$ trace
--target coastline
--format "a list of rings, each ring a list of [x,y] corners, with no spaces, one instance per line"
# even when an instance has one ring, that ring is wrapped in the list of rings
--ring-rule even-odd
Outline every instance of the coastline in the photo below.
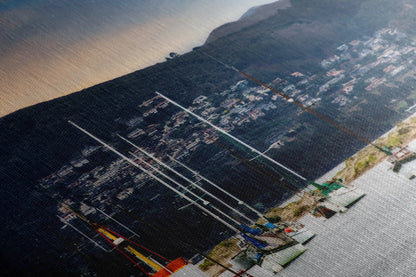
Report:
[[[138,8],[134,5],[127,15],[122,14],[121,19],[108,26],[108,20],[99,21],[101,25],[91,32],[83,28],[77,32],[78,25],[77,18],[74,19],[74,30],[70,29],[72,23],[63,27],[64,34],[55,31],[40,29],[41,37],[25,38],[14,45],[12,51],[8,51],[0,60],[6,70],[0,73],[2,88],[2,97],[0,101],[0,118],[5,116],[21,109],[62,97],[152,66],[165,61],[171,51],[181,54],[189,53],[194,48],[203,44],[209,35],[219,26],[238,20],[253,5],[272,2],[272,0],[260,0],[256,3],[244,2],[235,7],[233,3],[224,4],[225,8],[221,9],[215,9],[216,3],[183,6],[183,4],[162,10],[160,15],[146,22],[140,22],[140,14],[132,13]],[[55,25],[48,22],[54,20],[46,15],[46,24],[42,21],[38,22],[46,26]],[[75,10],[79,9],[78,4],[74,4]],[[43,36],[47,36],[49,41],[44,41]],[[118,11],[110,14],[114,17]],[[4,41],[4,45],[9,45],[8,41]],[[91,18],[92,23],[98,19]],[[132,20],[125,21],[130,16]],[[63,2],[62,6],[68,5]]]
[[[320,184],[329,181],[337,175],[341,171],[346,168],[346,160],[353,157],[357,156],[360,151],[362,151],[368,147],[372,147],[371,145],[367,145],[360,149],[354,154],[335,166],[331,169],[319,177],[314,180],[314,182]],[[381,138],[385,138],[394,131],[397,130],[397,125],[408,122],[413,118],[416,118],[416,111],[403,120],[399,122],[392,128],[383,134],[379,137],[373,140],[372,143],[374,143]],[[282,208],[292,202],[297,201],[301,199],[301,197],[297,195],[293,195],[278,205],[277,207]],[[372,166],[376,167],[386,159],[384,159]],[[303,193],[309,191],[307,187],[302,190]],[[351,181],[353,184],[356,180],[355,179]],[[411,142],[416,140],[414,137]],[[365,175],[365,171],[362,175]],[[361,177],[360,175],[357,179]],[[371,170],[372,168],[368,169]]]
[[[371,145],[366,145],[366,146],[357,151],[356,153],[337,165],[326,173],[315,179],[315,182],[320,183],[327,181],[331,179],[338,173],[346,167],[345,162],[346,160],[355,156],[361,151],[367,148],[367,147],[371,147]],[[401,121],[396,124],[396,125],[386,132],[379,137],[373,140],[372,143],[376,143],[379,139],[386,138],[387,138],[389,134],[398,129],[397,125],[404,123],[409,122],[411,119],[416,117],[416,112],[413,113],[408,116],[408,117]]]
[[[414,233],[410,231],[415,229],[416,222],[409,211],[413,210],[415,203],[415,181],[393,172],[390,163],[385,159],[352,182],[354,186],[366,193],[365,197],[353,206],[345,214],[338,214],[326,221],[308,214],[298,221],[303,224],[317,236],[307,244],[308,249],[305,253],[276,276],[278,276],[396,276],[411,276],[415,266],[408,263],[415,251],[415,244],[409,242],[414,241]],[[302,273],[308,271],[308,275]]]

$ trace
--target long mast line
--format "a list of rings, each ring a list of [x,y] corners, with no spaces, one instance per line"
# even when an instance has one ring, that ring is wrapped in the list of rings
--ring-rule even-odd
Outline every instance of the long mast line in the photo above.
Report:
[[[224,269],[232,273],[236,276],[244,277],[241,275],[242,274],[235,271],[230,267],[228,267],[214,259],[200,250],[196,248],[191,244],[187,242],[179,237],[177,237],[170,233],[166,233],[166,231],[159,228],[143,219],[139,217],[135,214],[130,211],[129,211],[117,204],[110,202],[110,204],[129,216],[133,219],[137,220],[144,224],[156,232],[165,234],[172,239],[176,241],[176,243],[180,244],[181,247],[184,247],[189,248],[197,252],[198,254],[223,268]]]
[[[186,181],[192,185],[195,185],[196,188],[205,193],[213,198],[218,201],[229,209],[233,211],[244,218],[250,222],[254,221],[248,217],[247,216],[228,204],[223,201],[213,194],[203,188],[202,187],[201,185],[197,185],[196,183],[177,171],[172,168],[156,157],[130,141],[119,135],[117,136],[134,147],[147,156],[154,160],[163,167],[169,170]]]
[[[175,180],[159,170],[155,168],[152,169],[156,171],[156,172],[164,177],[177,185],[193,196],[197,198],[194,202],[194,200],[189,204],[195,204],[197,200],[201,198],[201,197],[197,195],[187,188]],[[211,207],[219,213],[226,217],[230,220],[232,221],[239,226],[242,224],[236,220],[225,213],[216,207],[212,205],[209,201],[202,199],[204,205]],[[151,165],[133,153],[129,152],[132,156],[144,163],[147,166],[151,166]],[[184,194],[180,195],[183,196]]]
[[[91,238],[80,230],[63,218],[57,215],[57,216],[60,220],[60,221],[66,225],[70,226],[72,228],[84,237],[86,238],[96,246],[98,247],[102,250],[106,252],[111,252],[111,250],[108,250],[106,249]]]
[[[106,213],[98,208],[94,207],[93,208],[103,214],[108,218],[109,218],[120,225],[121,226],[139,238],[141,236],[135,232],[128,227],[123,224]]]
[[[171,156],[168,155],[169,158],[195,175],[208,183],[228,196],[236,200],[239,205],[243,205],[250,210],[255,213],[260,217],[264,217],[264,215],[259,211],[249,205],[242,200],[238,198],[224,189],[217,185],[216,184],[205,177],[198,172],[187,166],[181,162],[177,160]]]
[[[388,151],[383,149],[376,145],[372,142],[349,129],[313,110],[307,107],[300,102],[299,102],[285,94],[268,85],[248,74],[238,69],[233,66],[228,65],[216,58],[204,52],[200,51],[200,53],[210,58],[226,67],[236,72],[254,82],[268,89],[274,93],[295,104],[306,111],[313,114],[318,117],[326,121],[332,125],[346,133],[347,133],[372,146],[386,154],[391,155]]]
[[[142,167],[136,163],[131,159],[121,153],[106,143],[90,133],[73,122],[71,121],[67,121],[73,126],[89,136],[117,155],[129,163],[138,168],[143,172],[147,174],[171,190],[190,202],[194,203],[194,205],[198,207],[203,211],[210,215],[212,217],[226,226],[237,233],[240,232],[239,230],[221,218],[199,204],[178,190],[174,188],[164,181],[150,172],[148,172]]]
[[[228,137],[239,143],[249,149],[253,152],[257,154],[275,164],[289,172],[295,176],[301,179],[302,181],[307,182],[307,179],[291,169],[276,161],[270,157],[264,154],[258,150],[244,142],[220,128],[205,119],[186,108],[174,101],[169,98],[158,92],[155,92],[155,93],[171,103],[176,106],[193,116],[199,120],[207,124],[219,132]]]
[[[244,277],[241,274],[226,266],[220,262],[212,258],[194,246],[182,239],[177,237],[172,237],[172,235],[168,233],[168,235],[173,239],[178,239],[181,247],[189,247],[208,260],[216,264],[226,270],[232,273],[236,276]],[[127,210],[123,208],[118,204],[114,204],[113,202],[109,201],[108,203],[129,216],[134,219],[139,221],[157,232],[166,234],[166,232],[162,230],[151,224],[142,218],[138,217]],[[37,184],[43,189],[44,189],[44,193],[49,197],[58,203],[64,204],[56,199],[47,192],[50,190],[41,184]],[[110,252],[114,249],[108,250],[103,251]],[[78,217],[82,215],[74,214]],[[86,222],[91,225],[91,222],[87,221]],[[86,218],[81,218],[82,220],[86,220]],[[70,207],[68,207],[71,211]]]

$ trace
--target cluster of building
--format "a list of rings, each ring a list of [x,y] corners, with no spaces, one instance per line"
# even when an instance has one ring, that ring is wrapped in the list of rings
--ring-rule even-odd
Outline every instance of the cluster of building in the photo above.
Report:
[[[392,29],[386,28],[376,32],[374,36],[340,45],[336,50],[337,53],[321,61],[321,66],[326,70],[321,74],[316,74],[309,76],[300,72],[294,72],[288,76],[278,77],[271,82],[272,86],[288,96],[308,107],[318,104],[324,100],[343,107],[357,99],[357,95],[367,92],[375,92],[382,84],[392,86],[393,82],[411,74],[415,69],[413,63],[416,53],[416,42],[411,40],[404,34]],[[227,90],[208,96],[200,95],[194,99],[189,109],[225,130],[243,129],[248,123],[258,120],[266,115],[276,113],[287,103],[279,96],[262,86],[252,86],[245,80],[240,80]],[[159,143],[155,148],[164,148],[166,152],[159,155],[169,154],[180,159],[197,149],[200,145],[213,143],[219,136],[210,129],[205,129],[202,123],[193,121],[183,110],[172,115],[170,119],[156,126],[152,125],[131,130],[127,137],[132,139],[147,135]],[[166,100],[157,96],[143,102],[139,107],[144,108],[142,117],[155,116],[169,104]],[[294,127],[289,125],[273,136],[273,140],[264,144],[279,146],[293,140],[293,136],[284,136]],[[185,138],[180,135],[184,133],[190,134]]]
[[[319,95],[327,93],[333,98],[332,103],[336,103],[343,106],[351,102],[353,97],[364,92],[373,92],[382,85],[393,87],[393,82],[398,80],[400,81],[406,76],[410,76],[414,73],[415,67],[413,64],[416,52],[416,41],[409,38],[405,34],[389,28],[385,28],[378,31],[371,37],[361,40],[355,40],[342,45],[337,48],[338,53],[328,58],[321,61],[321,66],[327,70],[326,75],[329,79],[319,87]]]
[[[321,61],[321,66],[325,69],[321,75],[317,74],[310,76],[300,72],[294,72],[289,76],[277,77],[270,84],[283,93],[308,107],[318,104],[324,99],[342,107],[355,100],[357,93],[374,93],[381,85],[391,85],[396,81],[415,73],[414,60],[416,53],[416,42],[409,39],[405,34],[387,28],[377,31],[374,36],[340,45],[337,49],[337,53]],[[42,186],[53,191],[58,195],[64,190],[77,191],[97,208],[105,208],[107,201],[116,198],[122,201],[128,199],[150,179],[146,174],[138,172],[121,158],[104,158],[96,154],[107,151],[100,146],[86,146],[80,153],[65,165],[50,175],[39,181]],[[171,156],[181,160],[204,144],[210,144],[219,139],[219,134],[202,123],[193,119],[185,111],[179,111],[170,115],[166,121],[148,120],[157,118],[168,106],[169,102],[158,95],[142,102],[138,107],[140,114],[122,122],[126,125],[126,136],[132,140],[142,139],[153,142],[153,149],[159,157]],[[258,86],[251,86],[247,80],[241,80],[223,91],[208,96],[200,95],[193,100],[189,110],[200,115],[217,126],[229,132],[235,129],[243,129],[249,123],[259,120],[267,115],[275,113],[291,103],[283,99],[269,90]],[[293,135],[297,127],[291,122],[268,142],[271,148],[278,148],[295,139]],[[68,223],[76,218],[71,210],[67,209],[65,205],[75,205],[70,197],[64,198],[61,205],[57,205],[58,216]],[[250,248],[246,244],[244,257],[235,258],[233,266],[237,270],[243,268],[242,264],[247,263],[246,258],[250,258]],[[96,211],[80,201],[78,209],[85,215],[96,213]],[[262,239],[274,241],[279,241],[279,234]],[[276,264],[270,263],[269,271],[277,271]],[[150,172],[156,164],[151,162],[147,168]],[[258,263],[269,267],[267,259]],[[305,249],[297,246],[296,255]],[[277,248],[295,239],[284,241]],[[250,260],[257,262],[258,257]],[[278,265],[284,266],[284,261]]]

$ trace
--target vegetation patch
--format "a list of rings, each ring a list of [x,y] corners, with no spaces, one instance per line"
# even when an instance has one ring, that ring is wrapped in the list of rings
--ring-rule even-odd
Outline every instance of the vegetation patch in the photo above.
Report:
[[[232,266],[229,263],[230,259],[241,251],[240,247],[238,245],[239,240],[234,238],[223,241],[213,248],[213,250],[207,255],[211,258],[227,266]],[[199,265],[200,269],[205,272],[210,276],[219,276],[223,271],[224,273],[224,268],[223,268],[210,260],[206,259]]]
[[[385,159],[388,155],[371,145],[370,145],[359,151],[356,155],[349,158],[345,161],[345,168],[336,174],[334,178],[341,178],[348,184],[360,176],[380,162]],[[384,136],[376,140],[374,144],[380,147],[387,146],[390,150],[399,147],[403,147],[416,138],[416,116],[406,121],[398,124],[396,126],[387,136]],[[393,167],[396,171],[400,170],[401,163],[396,163],[397,166]]]
[[[408,162],[412,161],[416,159],[416,153],[413,153],[413,154],[406,158],[400,161],[397,161],[394,165],[393,170],[392,168],[393,172],[398,173],[400,170],[403,164],[407,163]]]
[[[264,215],[268,218],[280,217],[282,221],[296,221],[307,213],[311,211],[315,208],[318,201],[321,196],[318,192],[306,192],[302,198],[296,201],[290,203],[284,207],[277,207],[272,209]],[[257,222],[260,224],[264,224],[266,220],[261,219]]]

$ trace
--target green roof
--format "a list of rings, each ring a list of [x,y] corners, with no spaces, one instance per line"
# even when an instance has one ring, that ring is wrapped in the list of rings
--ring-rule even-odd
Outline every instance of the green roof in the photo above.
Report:
[[[340,183],[336,182],[327,182],[323,184],[312,183],[315,187],[321,191],[324,195],[328,196],[332,191],[340,189],[342,187],[343,187]]]

